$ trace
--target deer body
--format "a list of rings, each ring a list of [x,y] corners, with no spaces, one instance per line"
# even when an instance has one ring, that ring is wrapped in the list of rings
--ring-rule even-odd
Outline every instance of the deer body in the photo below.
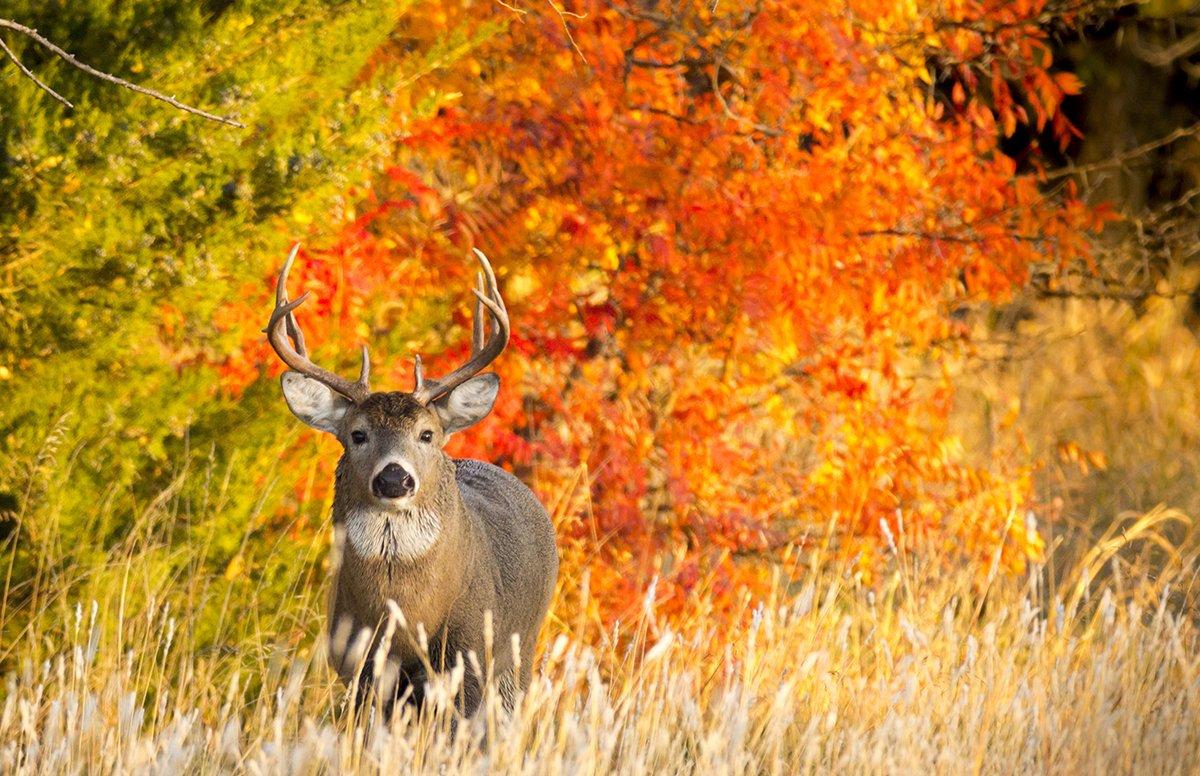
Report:
[[[447,437],[487,416],[500,389],[497,376],[477,373],[503,349],[508,337],[508,318],[489,263],[478,253],[486,276],[481,274],[472,358],[441,381],[424,381],[418,359],[415,391],[372,393],[367,387],[368,362],[364,348],[363,373],[355,384],[308,362],[303,337],[291,312],[304,298],[288,303],[284,286],[294,249],[277,285],[277,306],[267,330],[272,346],[291,369],[281,379],[285,398],[294,415],[315,428],[334,434],[345,448],[337,468],[333,509],[337,561],[330,598],[330,662],[346,684],[374,690],[388,710],[397,698],[421,705],[428,673],[464,666],[459,708],[469,716],[481,702],[481,680],[475,669],[491,655],[491,672],[508,707],[530,680],[534,645],[556,583],[558,560],[551,520],[532,492],[511,474],[483,461],[450,459],[441,448]],[[485,342],[481,311],[485,306],[493,319],[492,335]],[[418,633],[427,639],[423,650]]]
[[[503,701],[511,705],[516,689],[528,686],[537,634],[553,593],[558,563],[552,524],[543,507],[524,484],[502,469],[477,460],[450,460],[441,475],[448,479],[438,491],[447,495],[437,507],[439,534],[424,553],[416,558],[388,546],[424,545],[426,532],[412,515],[383,516],[346,508],[340,486],[334,498],[335,533],[342,536],[354,530],[353,522],[375,522],[379,527],[367,532],[380,543],[378,552],[365,553],[351,538],[337,539],[343,549],[333,585],[330,616],[331,662],[346,684],[365,681],[357,672],[373,670],[370,662],[390,614],[389,600],[402,612],[410,633],[391,638],[386,675],[378,678],[386,695],[399,696],[407,689],[416,703],[421,703],[426,660],[437,670],[451,669],[460,656],[465,666],[463,709],[469,715],[478,703],[480,687],[470,668],[469,655],[473,652],[481,663],[489,652]],[[428,637],[428,655],[423,654],[413,638],[418,624]],[[485,615],[491,612],[494,643],[486,645]],[[512,633],[517,635],[520,653],[512,654]],[[407,544],[404,531],[413,531],[419,538]],[[354,638],[369,634],[355,649]]]

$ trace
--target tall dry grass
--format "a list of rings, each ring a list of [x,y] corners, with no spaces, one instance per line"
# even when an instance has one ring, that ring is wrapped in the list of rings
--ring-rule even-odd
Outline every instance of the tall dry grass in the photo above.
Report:
[[[906,563],[875,590],[859,589],[833,570],[812,570],[803,588],[746,604],[747,616],[730,631],[711,621],[691,621],[674,629],[657,619],[650,592],[640,617],[588,646],[561,624],[548,638],[532,685],[510,716],[491,694],[479,716],[452,733],[454,675],[438,680],[436,709],[415,719],[407,709],[387,724],[369,707],[356,717],[316,649],[286,647],[265,631],[235,655],[199,653],[189,645],[190,613],[152,604],[138,610],[81,606],[54,638],[29,636],[22,668],[6,677],[0,723],[0,771],[11,774],[152,772],[223,773],[427,772],[598,773],[962,773],[967,772],[1194,773],[1192,754],[1200,750],[1200,633],[1193,618],[1168,606],[1171,590],[1193,586],[1195,563],[1178,563],[1179,573],[1094,586],[1088,580],[1125,542],[1158,541],[1163,523],[1183,516],[1161,512],[1128,522],[1124,539],[1101,545],[1048,596],[1046,567],[1022,580],[929,574]]]

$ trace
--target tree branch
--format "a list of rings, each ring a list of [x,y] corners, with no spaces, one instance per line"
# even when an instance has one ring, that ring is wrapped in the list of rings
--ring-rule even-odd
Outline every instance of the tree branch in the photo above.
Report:
[[[19,60],[15,53],[9,47],[4,40],[0,37],[0,47],[4,52],[24,74],[28,78],[33,81],[36,85],[69,108],[74,108],[73,104],[43,82]]]
[[[109,82],[168,104],[178,109],[212,121],[243,129],[245,125],[231,118],[218,115],[185,104],[172,97],[159,92],[124,80],[118,77],[96,69],[78,60],[72,55],[39,34],[36,30],[9,20],[0,18],[0,29],[10,29],[31,39],[71,65],[96,78]],[[21,63],[9,47],[0,38],[0,47],[25,75],[41,88],[67,106],[74,107],[71,103],[41,81]]]
[[[862,230],[853,234],[862,237],[870,237],[885,236],[905,238],[916,238],[921,240],[968,244],[978,244],[993,238],[981,236],[948,234],[896,228],[888,228],[886,229]],[[1038,236],[1015,233],[1004,233],[1002,237],[1021,242],[1041,243],[1048,241],[1048,238]]]
[[[1187,126],[1179,128],[1167,135],[1111,157],[1096,163],[1077,166],[1067,166],[1043,173],[1042,177],[1045,181],[1121,167],[1125,164],[1184,138],[1200,134],[1200,121]]]
[[[1130,48],[1142,60],[1156,67],[1168,67],[1174,64],[1176,60],[1189,57],[1200,50],[1200,30],[1195,31],[1164,48],[1158,49],[1153,49],[1143,45],[1136,25],[1131,25]]]

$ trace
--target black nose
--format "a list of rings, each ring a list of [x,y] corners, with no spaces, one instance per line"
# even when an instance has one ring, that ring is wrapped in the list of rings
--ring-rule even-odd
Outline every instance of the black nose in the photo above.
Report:
[[[395,463],[390,463],[376,475],[372,483],[372,490],[375,496],[381,498],[398,498],[410,495],[414,492],[416,485],[414,477],[402,467]]]

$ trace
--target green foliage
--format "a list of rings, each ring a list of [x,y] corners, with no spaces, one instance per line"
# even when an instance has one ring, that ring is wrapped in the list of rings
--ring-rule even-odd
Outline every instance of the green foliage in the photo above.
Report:
[[[85,587],[104,604],[127,594],[129,571],[110,559],[136,560],[144,597],[175,575],[206,573],[240,588],[235,600],[280,604],[292,592],[280,580],[295,580],[324,557],[310,547],[324,514],[299,515],[311,530],[291,533],[277,518],[284,497],[274,475],[293,426],[282,421],[273,385],[264,384],[237,398],[220,394],[213,370],[192,364],[217,362],[245,333],[221,334],[212,317],[248,284],[264,284],[294,235],[329,209],[332,199],[380,163],[394,93],[472,45],[450,33],[446,45],[399,56],[399,65],[371,66],[370,57],[385,48],[402,7],[389,3],[282,0],[248,3],[190,0],[172,3],[20,0],[3,14],[37,29],[89,64],[247,124],[244,130],[215,124],[87,76],[12,33],[4,37],[28,67],[77,106],[69,111],[4,62],[0,90],[0,528],[7,593],[0,637],[8,642],[48,605],[64,606]],[[210,591],[193,605],[225,608],[230,592]],[[207,638],[218,639],[224,615],[217,613]],[[50,601],[46,590],[71,591]],[[172,551],[184,543],[200,553]]]

